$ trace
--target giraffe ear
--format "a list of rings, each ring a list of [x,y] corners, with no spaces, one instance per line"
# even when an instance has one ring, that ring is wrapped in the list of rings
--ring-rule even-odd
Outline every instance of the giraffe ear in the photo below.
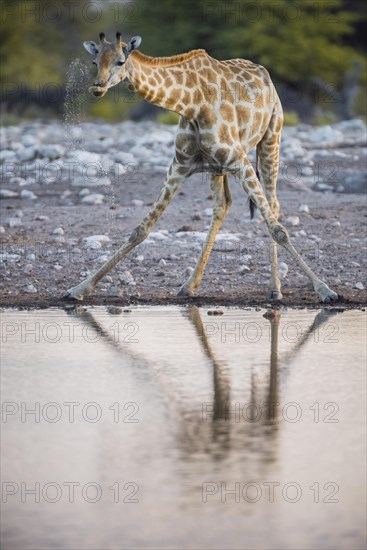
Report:
[[[129,54],[140,46],[142,39],[140,36],[134,36],[128,44],[125,49],[125,51]]]
[[[98,55],[99,51],[99,50],[95,42],[91,41],[85,41],[83,44],[84,48],[93,56]]]

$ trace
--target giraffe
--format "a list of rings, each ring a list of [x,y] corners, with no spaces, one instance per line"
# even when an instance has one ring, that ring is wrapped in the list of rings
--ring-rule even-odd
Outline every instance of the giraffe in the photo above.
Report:
[[[128,43],[123,42],[118,31],[115,42],[107,42],[104,32],[99,35],[99,45],[92,41],[84,42],[84,47],[93,57],[99,73],[89,91],[96,96],[102,97],[108,90],[126,78],[144,100],[178,113],[180,117],[175,142],[175,153],[159,196],[142,221],[134,229],[127,240],[103,266],[78,285],[67,291],[66,298],[81,300],[92,291],[100,280],[138,245],[144,241],[155,224],[177,193],[181,185],[194,173],[208,172],[214,203],[210,227],[195,269],[179,291],[178,296],[191,296],[200,285],[217,234],[232,202],[228,176],[233,175],[240,182],[252,205],[258,208],[266,223],[272,240],[271,251],[271,273],[268,298],[275,301],[282,298],[277,262],[277,245],[284,247],[311,282],[315,291],[323,302],[337,301],[338,295],[320,280],[301,257],[291,242],[287,230],[278,222],[279,210],[276,189],[279,166],[279,153],[283,116],[282,107],[274,86],[266,69],[247,60],[237,59],[218,61],[202,49],[170,57],[149,57],[138,50],[142,40],[140,36],[133,37]],[[256,147],[264,182],[264,191],[248,156],[248,152]]]

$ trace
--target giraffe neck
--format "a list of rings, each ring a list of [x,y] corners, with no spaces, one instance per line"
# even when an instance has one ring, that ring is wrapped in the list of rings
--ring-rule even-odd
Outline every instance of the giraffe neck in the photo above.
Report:
[[[195,106],[199,104],[202,99],[198,90],[198,72],[197,61],[203,55],[208,56],[204,50],[195,50],[186,54],[165,58],[153,58],[136,51],[131,54],[126,65],[128,78],[138,93],[147,101],[153,104],[178,113],[186,118],[190,119]]]

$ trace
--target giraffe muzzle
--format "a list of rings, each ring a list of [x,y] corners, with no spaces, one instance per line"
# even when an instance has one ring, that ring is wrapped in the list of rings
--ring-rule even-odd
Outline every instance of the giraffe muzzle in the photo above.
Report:
[[[99,86],[92,86],[90,87],[89,88],[89,92],[93,94],[95,96],[99,97],[103,96],[106,93],[107,89]]]

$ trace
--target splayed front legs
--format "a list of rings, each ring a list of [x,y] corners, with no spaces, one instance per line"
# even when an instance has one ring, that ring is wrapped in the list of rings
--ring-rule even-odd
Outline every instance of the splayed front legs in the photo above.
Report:
[[[84,296],[92,292],[99,281],[134,249],[138,245],[146,239],[149,233],[177,192],[181,184],[189,175],[189,170],[185,174],[182,167],[173,162],[169,170],[168,175],[161,190],[159,197],[153,206],[140,224],[134,229],[129,238],[117,251],[109,261],[107,262],[97,271],[78,285],[68,290],[65,297],[71,299],[82,300]]]

